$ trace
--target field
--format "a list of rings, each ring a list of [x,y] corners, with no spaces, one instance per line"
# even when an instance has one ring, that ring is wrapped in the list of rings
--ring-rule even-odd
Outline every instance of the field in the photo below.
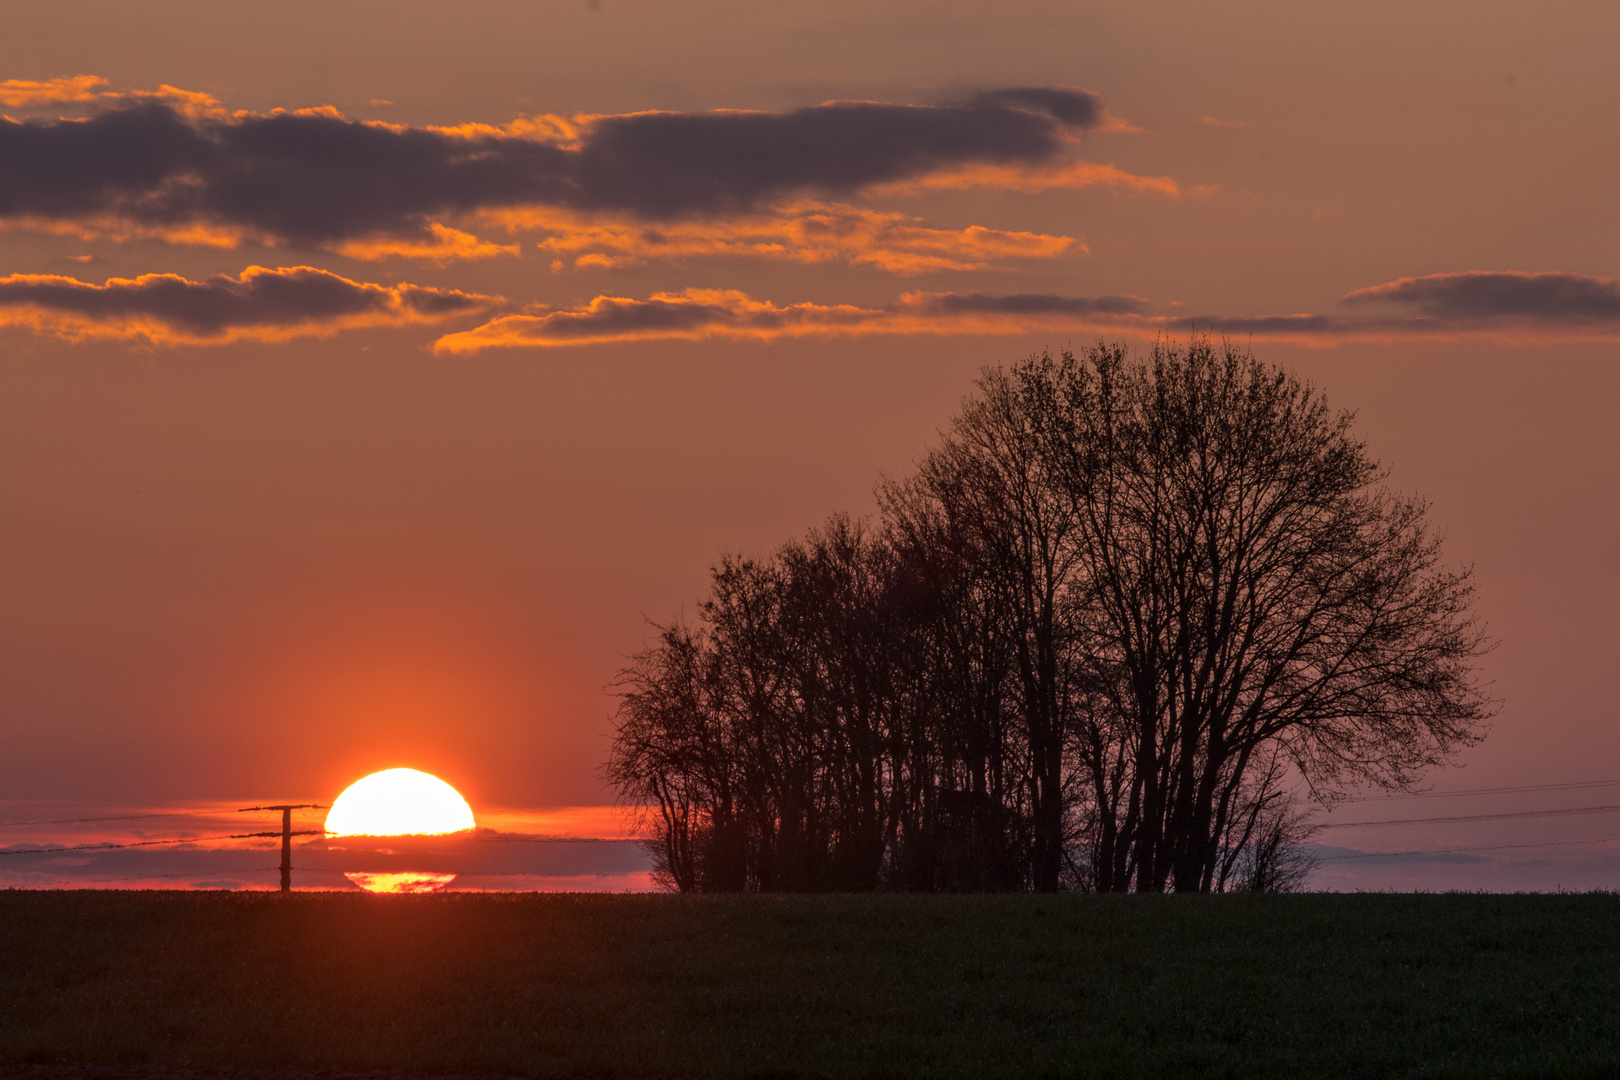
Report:
[[[1613,895],[1335,895],[1191,897],[729,897],[522,895],[387,897],[347,894],[0,892],[0,1073],[35,1072],[18,1066],[72,1063],[255,1073],[357,1071],[598,1077],[1159,1077],[1613,1076],[1620,1072],[1620,898]]]

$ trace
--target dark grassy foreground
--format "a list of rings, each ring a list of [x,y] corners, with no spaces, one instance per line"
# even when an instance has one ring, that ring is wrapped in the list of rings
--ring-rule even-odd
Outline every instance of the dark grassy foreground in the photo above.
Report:
[[[261,1071],[280,1067],[616,1077],[877,1076],[1185,1076],[1620,1076],[1620,898],[1610,895],[1513,896],[985,897],[364,896],[189,893],[0,892],[0,1063],[75,1062]]]

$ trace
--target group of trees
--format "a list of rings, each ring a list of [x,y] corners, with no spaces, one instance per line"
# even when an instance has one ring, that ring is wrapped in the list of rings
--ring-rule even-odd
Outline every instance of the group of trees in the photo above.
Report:
[[[663,877],[678,890],[990,890],[1207,891],[1290,888],[1304,877],[1301,787],[1320,800],[1359,782],[1399,788],[1480,735],[1490,708],[1475,675],[1485,638],[1472,613],[1469,573],[1444,566],[1421,500],[1387,490],[1379,467],[1317,390],[1242,351],[1197,339],[1184,346],[1162,342],[1144,362],[1113,345],[987,371],[949,429],[909,476],[882,484],[875,524],[837,517],[765,558],[723,558],[694,619],[670,622],[621,675],[619,725],[606,773],[626,801],[646,808],[647,838]]]

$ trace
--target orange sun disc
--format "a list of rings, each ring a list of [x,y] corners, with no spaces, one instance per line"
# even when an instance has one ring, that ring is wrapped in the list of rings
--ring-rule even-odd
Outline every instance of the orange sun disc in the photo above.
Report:
[[[371,774],[349,786],[333,803],[326,819],[324,830],[328,836],[360,836],[440,835],[474,829],[475,822],[470,806],[451,785],[429,774],[409,768],[394,768]]]

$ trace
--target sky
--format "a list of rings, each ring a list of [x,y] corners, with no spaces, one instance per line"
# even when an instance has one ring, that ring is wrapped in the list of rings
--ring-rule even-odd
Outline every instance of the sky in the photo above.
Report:
[[[444,776],[478,808],[602,806],[614,675],[659,621],[693,607],[722,552],[763,552],[838,511],[872,514],[877,479],[904,473],[949,421],[981,368],[1106,338],[1145,347],[1159,334],[1224,334],[1309,379],[1346,410],[1397,488],[1424,494],[1453,563],[1472,566],[1495,647],[1483,672],[1503,704],[1488,738],[1430,780],[1442,792],[1620,779],[1620,733],[1612,686],[1620,653],[1619,212],[1619,10],[1611,3],[774,3],[551,2],[10,2],[0,48],[0,463],[0,801],[27,808],[328,800],[364,773],[403,764]],[[1617,813],[1324,831],[1328,887],[1620,887]],[[1323,821],[1398,820],[1620,803],[1610,788],[1347,805]],[[1370,852],[1495,848],[1379,861]]]

